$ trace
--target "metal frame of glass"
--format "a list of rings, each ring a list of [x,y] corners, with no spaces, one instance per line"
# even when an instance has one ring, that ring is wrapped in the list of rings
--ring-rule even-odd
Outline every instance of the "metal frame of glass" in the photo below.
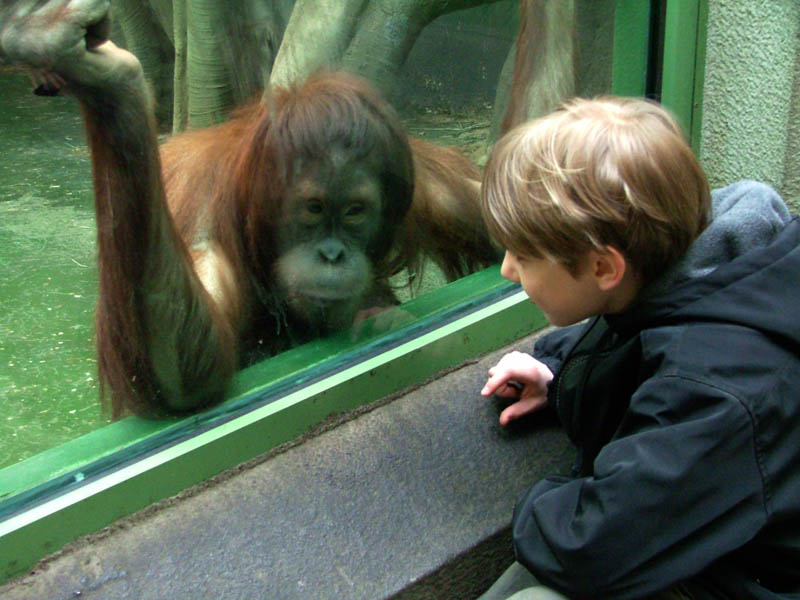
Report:
[[[188,418],[156,422],[130,417],[0,471],[0,582],[23,572],[38,560],[71,541],[302,435],[331,414],[344,412],[401,391],[467,359],[500,347],[547,324],[519,287],[504,281],[495,266],[403,304],[403,309],[416,319],[410,326],[355,346],[343,335],[311,343],[245,369],[234,379],[229,400],[215,409]],[[663,24],[663,75],[660,92],[664,103],[687,125],[693,141],[699,128],[705,19],[707,0],[652,0],[619,0],[616,4],[612,93],[623,95],[646,95],[654,58],[653,25],[658,14],[666,15]]]

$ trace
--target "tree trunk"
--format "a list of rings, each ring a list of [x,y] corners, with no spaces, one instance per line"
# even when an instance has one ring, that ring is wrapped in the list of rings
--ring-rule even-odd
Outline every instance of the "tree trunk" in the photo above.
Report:
[[[494,105],[492,111],[492,118],[490,126],[489,136],[487,140],[487,157],[497,139],[498,140],[502,132],[503,121],[509,102],[513,78],[514,58],[516,47],[516,42],[511,47],[499,75],[497,85]]]
[[[501,74],[496,97],[490,143],[496,141],[497,137],[514,126],[552,111],[564,100],[575,94],[575,0],[522,0],[519,34],[511,51],[513,55],[513,77],[509,77],[510,55]]]
[[[240,0],[229,5],[225,22],[220,24],[228,43],[222,46],[223,58],[230,67],[230,78],[234,103],[239,105],[252,100],[256,93],[263,90],[268,79],[294,5],[294,0]]]
[[[158,21],[162,29],[172,41],[172,39],[174,29],[173,20],[173,4],[182,2],[180,0],[148,0]]]
[[[441,14],[498,1],[492,0],[297,0],[284,36],[270,79],[270,85],[285,85],[296,79],[304,77],[319,67],[336,68],[341,67],[372,80],[391,100],[399,71],[422,29]]]
[[[251,100],[265,87],[295,0],[239,0],[224,5],[224,15],[215,9],[207,16],[191,14],[192,27],[204,27],[206,32],[209,23],[213,23],[214,35],[210,37],[192,29],[192,48],[188,47],[189,25],[189,9],[195,11],[198,3],[191,0],[150,0],[154,2],[174,2],[168,17],[172,25],[175,51],[173,133],[185,130],[187,126],[198,127],[216,122],[226,116],[231,108]],[[198,61],[198,50],[214,60],[209,73],[208,60]],[[193,61],[191,75],[189,75],[189,61]],[[192,83],[191,99],[189,92],[190,79]],[[212,88],[203,90],[210,83]]]
[[[178,133],[186,129],[188,122],[187,60],[187,0],[174,0],[172,17],[175,54],[175,59],[173,77],[173,114],[172,133]]]
[[[422,29],[432,20],[430,4],[416,0],[377,0],[369,3],[365,11],[353,38],[346,50],[342,59],[343,68],[359,74],[372,81],[386,97],[393,99],[398,73]]]
[[[229,67],[223,58],[222,45],[227,43],[220,24],[225,22],[226,13],[230,11],[229,3],[217,0],[187,0],[187,39],[188,127],[193,128],[205,127],[224,121],[234,104],[229,75]]]
[[[128,49],[135,54],[140,61],[146,77],[154,89],[156,104],[156,118],[161,125],[171,122],[172,101],[173,47],[150,4],[139,0],[117,0],[115,4],[115,14],[123,32]]]
[[[352,37],[354,29],[368,0],[297,0],[286,28],[269,80],[269,86],[286,86],[294,81],[305,77],[318,68],[337,68],[342,56]]]
[[[387,98],[395,99],[399,72],[423,28],[440,16],[454,11],[497,2],[497,0],[378,0],[369,3],[353,39],[346,51],[342,61],[344,68],[363,75],[375,83]]]
[[[283,40],[285,31],[295,4],[295,0],[246,0],[253,51],[249,53],[253,60],[257,61],[257,69],[260,74],[259,89],[264,90],[269,86],[270,76]]]

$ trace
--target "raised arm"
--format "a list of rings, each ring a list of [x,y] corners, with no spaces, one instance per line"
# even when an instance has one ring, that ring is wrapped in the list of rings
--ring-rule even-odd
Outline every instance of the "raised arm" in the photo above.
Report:
[[[235,364],[233,311],[218,309],[218,301],[238,297],[236,284],[223,256],[204,253],[209,279],[219,282],[213,300],[193,270],[191,257],[176,232],[166,207],[151,100],[138,59],[107,40],[109,0],[25,0],[5,4],[0,15],[0,45],[7,60],[28,66],[42,85],[38,90],[46,94],[65,92],[75,96],[82,105],[92,159],[99,257],[99,299],[96,319],[100,375],[115,417],[129,411],[146,414],[194,410],[220,398]]]

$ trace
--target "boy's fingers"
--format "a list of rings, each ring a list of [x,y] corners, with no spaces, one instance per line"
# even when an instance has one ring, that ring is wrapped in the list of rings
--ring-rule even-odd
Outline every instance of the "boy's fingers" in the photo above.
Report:
[[[489,378],[480,393],[485,396],[490,395],[493,393],[504,396],[511,397],[518,396],[523,386],[513,381],[513,373],[507,369],[499,369],[495,367],[489,370]]]
[[[523,384],[513,380],[509,380],[503,385],[498,388],[495,393],[504,397],[512,398],[516,398],[520,397],[525,387]]]
[[[485,396],[493,393],[499,395],[506,397],[518,397],[525,386],[525,381],[526,373],[517,369],[497,365],[489,369],[489,377],[484,387],[480,393]]]
[[[536,411],[544,407],[547,403],[546,399],[536,398],[528,398],[514,403],[503,410],[499,418],[500,425],[505,426],[510,422],[523,416]]]
[[[486,396],[493,394],[499,385],[501,385],[501,382],[492,381],[494,379],[490,377],[485,384],[481,391],[481,395]]]

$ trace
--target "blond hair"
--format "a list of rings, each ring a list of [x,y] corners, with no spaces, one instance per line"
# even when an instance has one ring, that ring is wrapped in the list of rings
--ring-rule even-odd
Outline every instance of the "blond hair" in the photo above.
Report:
[[[591,249],[603,250],[609,244],[621,252],[645,283],[654,279],[682,255],[707,224],[710,212],[710,192],[705,174],[672,116],[655,102],[639,99],[603,97],[591,100],[577,99],[567,102],[558,111],[515,128],[502,137],[493,150],[483,175],[482,210],[491,234],[497,242],[513,253],[554,260],[576,274],[581,258]]]

